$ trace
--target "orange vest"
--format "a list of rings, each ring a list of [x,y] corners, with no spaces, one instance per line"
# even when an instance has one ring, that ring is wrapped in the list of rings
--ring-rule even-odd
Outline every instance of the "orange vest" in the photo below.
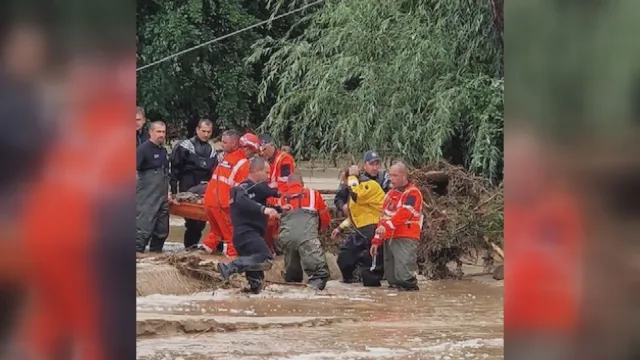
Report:
[[[129,139],[130,127],[128,122],[112,120],[127,118],[131,113],[132,106],[128,96],[124,99],[116,95],[107,94],[104,98],[80,110],[72,123],[68,124],[56,145],[46,154],[47,162],[41,177],[30,190],[26,208],[23,213],[21,228],[24,232],[24,245],[33,266],[26,272],[28,284],[43,292],[37,300],[37,313],[42,314],[42,319],[56,318],[59,323],[39,323],[37,319],[25,329],[26,333],[39,333],[39,340],[56,338],[61,333],[86,343],[88,353],[82,354],[83,358],[100,359],[104,349],[100,347],[102,321],[107,314],[101,313],[100,284],[96,283],[93,253],[95,224],[99,221],[96,212],[102,201],[113,196],[122,196],[123,189],[132,189],[136,176],[131,170],[135,161],[132,152],[133,146]],[[100,138],[100,146],[95,146],[96,133]]]
[[[556,331],[570,333],[576,329],[578,322],[581,290],[582,256],[582,231],[578,207],[570,199],[563,195],[557,196],[548,194],[536,203],[523,206],[505,203],[504,251],[509,254],[505,260],[504,321],[506,329],[529,331]]]
[[[236,186],[248,177],[250,165],[243,150],[239,149],[224,156],[222,160],[215,169],[211,179],[207,186],[204,199],[204,204],[211,207],[228,208],[230,200],[230,191],[232,187]]]
[[[383,213],[380,220],[379,225],[385,228],[384,239],[396,238],[407,238],[416,240],[420,240],[423,222],[424,218],[422,214],[423,200],[422,194],[418,188],[412,184],[408,184],[403,191],[396,189],[392,189],[386,194],[383,206]],[[374,239],[374,244],[380,245],[383,239]]]
[[[277,150],[275,154],[272,162],[270,165],[270,174],[269,187],[277,189],[282,195],[286,192],[288,185],[288,175],[284,176],[281,173],[281,169],[282,165],[288,164],[290,166],[290,170],[289,175],[295,171],[295,161],[291,155],[283,151]]]
[[[313,211],[318,213],[320,218],[320,231],[325,230],[329,225],[331,219],[331,215],[328,210],[324,200],[319,192],[311,189],[305,188],[300,184],[292,184],[280,198],[280,206],[291,205],[292,210],[303,209]]]

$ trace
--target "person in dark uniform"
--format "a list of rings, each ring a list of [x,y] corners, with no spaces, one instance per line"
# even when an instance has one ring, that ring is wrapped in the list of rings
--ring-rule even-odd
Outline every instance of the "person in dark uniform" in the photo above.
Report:
[[[172,201],[169,192],[169,164],[167,151],[164,146],[166,133],[166,125],[158,120],[150,125],[150,139],[146,141],[137,148],[136,158],[137,162],[136,168],[137,172],[136,199],[136,251],[140,253],[144,252],[149,243],[151,252],[161,252],[169,231],[169,201]]]
[[[149,132],[145,128],[146,119],[145,112],[143,108],[138,106],[136,109],[136,148],[149,139]]]
[[[273,254],[264,240],[267,224],[267,218],[279,218],[282,209],[278,206],[266,207],[267,199],[271,197],[279,197],[277,190],[269,187],[267,182],[270,170],[268,162],[260,157],[256,157],[251,160],[249,177],[231,190],[230,214],[233,227],[233,244],[239,256],[230,263],[218,263],[217,268],[223,279],[227,282],[232,274],[244,272],[249,284],[247,291],[257,294],[263,289],[264,270],[269,269]]]
[[[2,169],[7,169],[0,174],[0,221],[4,235],[2,240],[5,267],[0,280],[0,346],[0,358],[16,358],[10,352],[23,309],[28,302],[28,293],[31,285],[26,282],[23,269],[19,268],[14,271],[6,270],[7,260],[13,260],[22,265],[27,259],[17,251],[24,243],[23,238],[16,235],[22,232],[14,229],[19,224],[23,206],[29,193],[20,189],[31,188],[36,178],[40,175],[52,144],[56,137],[48,127],[48,119],[44,115],[37,85],[39,78],[43,73],[48,55],[47,36],[38,25],[28,21],[5,21],[15,17],[10,11],[4,11],[5,18],[0,27],[0,118],[3,130],[0,134],[0,147]]]
[[[218,164],[217,154],[209,143],[213,129],[213,125],[211,121],[207,119],[202,119],[198,124],[196,131],[196,136],[178,143],[173,149],[171,155],[171,173],[170,186],[172,195],[178,192],[199,192],[197,186],[208,182],[211,178],[212,172]],[[206,222],[197,220],[185,219],[185,231],[183,241],[185,249],[195,249],[200,241]]]

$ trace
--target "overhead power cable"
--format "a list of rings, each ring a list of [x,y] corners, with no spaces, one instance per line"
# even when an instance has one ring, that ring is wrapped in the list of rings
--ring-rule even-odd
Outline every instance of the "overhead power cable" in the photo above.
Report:
[[[263,25],[273,21],[290,15],[304,10],[309,7],[321,4],[325,0],[319,0],[312,3],[307,4],[299,8],[277,16],[270,18],[266,20],[247,27],[222,36],[192,47],[173,54],[161,59],[148,64],[142,66],[136,69],[136,72],[138,72],[145,69],[162,63],[182,55],[225,39],[243,32]]]

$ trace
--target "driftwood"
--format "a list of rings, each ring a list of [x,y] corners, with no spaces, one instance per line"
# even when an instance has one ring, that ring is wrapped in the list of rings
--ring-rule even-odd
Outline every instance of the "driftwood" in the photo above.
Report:
[[[502,249],[494,243],[488,240],[488,238],[484,237],[485,240],[499,256],[503,259],[504,259],[504,253]]]

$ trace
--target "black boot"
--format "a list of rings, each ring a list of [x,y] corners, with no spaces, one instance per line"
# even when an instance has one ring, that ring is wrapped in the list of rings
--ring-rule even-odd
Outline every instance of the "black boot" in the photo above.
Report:
[[[257,294],[258,294],[262,291],[263,287],[263,282],[259,280],[255,279],[249,279],[248,283],[249,287],[245,289],[242,291],[250,293]]]
[[[327,279],[318,278],[314,278],[309,280],[307,285],[312,289],[321,291],[325,289],[326,287]]]
[[[223,280],[223,281],[228,282],[231,275],[232,275],[233,271],[231,264],[225,264],[227,263],[218,262],[216,266],[217,271],[219,272]]]
[[[419,289],[418,285],[412,285],[414,286],[401,287],[396,288],[401,291],[418,291]]]

